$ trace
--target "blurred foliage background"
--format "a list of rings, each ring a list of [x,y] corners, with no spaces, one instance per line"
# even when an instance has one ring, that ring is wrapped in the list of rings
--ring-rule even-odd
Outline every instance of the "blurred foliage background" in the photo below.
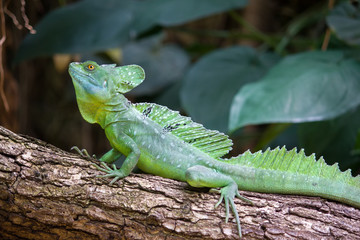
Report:
[[[54,1],[36,0],[1,0],[0,79],[0,124],[14,131],[36,137],[66,150],[76,145],[100,156],[110,148],[100,126],[87,124],[78,113],[74,91],[66,68],[71,61],[95,60],[100,63],[139,64],[145,69],[147,76],[145,82],[126,96],[133,102],[155,102],[180,111],[211,129],[216,129],[229,134],[235,143],[233,156],[248,149],[257,150],[284,145],[288,147],[305,148],[306,153],[324,157],[329,164],[339,162],[341,169],[352,168],[354,174],[359,174],[360,164],[360,9],[358,1],[323,1],[295,0],[291,1],[271,0],[266,1],[256,0],[83,0],[79,1],[63,0]]]

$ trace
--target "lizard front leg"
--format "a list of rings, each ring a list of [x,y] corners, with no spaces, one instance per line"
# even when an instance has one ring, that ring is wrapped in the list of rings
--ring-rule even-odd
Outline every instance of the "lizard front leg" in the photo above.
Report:
[[[99,160],[99,161],[104,162],[110,164],[114,163],[115,161],[119,159],[122,155],[119,151],[113,148],[113,149],[110,150],[102,156]]]
[[[115,177],[110,183],[110,185],[117,181],[119,179],[128,176],[135,167],[139,159],[140,155],[140,150],[137,145],[132,138],[125,134],[121,132],[113,131],[117,129],[106,129],[107,136],[111,143],[113,149],[108,152],[100,159],[101,163],[101,167],[94,164],[97,169],[108,174],[98,177]],[[125,152],[127,156],[125,160],[120,169],[118,169],[114,163],[111,168],[105,163],[112,163],[116,160],[121,156],[120,149]]]
[[[224,200],[225,203],[226,219],[225,221],[228,222],[229,214],[229,202],[231,207],[233,214],[235,218],[238,230],[239,236],[241,239],[241,227],[239,218],[234,201],[234,197],[236,196],[246,201],[251,203],[251,201],[240,195],[238,191],[238,186],[232,178],[221,173],[217,172],[210,168],[205,167],[200,165],[196,165],[187,169],[186,174],[186,180],[191,186],[196,187],[205,187],[216,188],[221,187],[221,196],[218,202],[215,206],[215,208]]]

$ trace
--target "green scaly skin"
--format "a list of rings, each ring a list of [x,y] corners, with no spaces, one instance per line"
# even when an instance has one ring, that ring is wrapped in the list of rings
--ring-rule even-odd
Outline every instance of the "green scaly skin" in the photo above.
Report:
[[[316,161],[315,155],[305,156],[304,151],[299,151],[295,149],[288,151],[284,148],[254,153],[247,152],[231,159],[220,158],[231,150],[232,142],[227,136],[219,132],[205,129],[202,125],[193,122],[188,118],[159,105],[147,103],[132,104],[122,95],[141,83],[145,79],[145,74],[142,68],[136,65],[117,67],[113,65],[99,65],[94,62],[89,61],[82,63],[70,63],[69,72],[72,78],[80,111],[84,119],[90,123],[98,123],[104,130],[112,149],[100,158],[101,167],[95,166],[100,170],[108,173],[102,177],[113,177],[111,184],[119,179],[128,176],[136,165],[145,172],[164,177],[184,181],[195,187],[221,188],[221,196],[215,207],[225,200],[226,222],[228,221],[230,206],[236,221],[240,238],[241,230],[239,218],[234,202],[235,196],[249,202],[246,198],[240,196],[238,189],[261,192],[291,194],[299,194],[322,197],[339,201],[360,208],[360,176],[354,178],[349,171],[341,172],[336,165],[330,166],[326,165],[323,159]],[[117,169],[114,164],[112,169],[106,165],[115,162],[122,154],[127,156],[121,168]],[[81,151],[75,148],[82,155],[89,156],[86,151]]]

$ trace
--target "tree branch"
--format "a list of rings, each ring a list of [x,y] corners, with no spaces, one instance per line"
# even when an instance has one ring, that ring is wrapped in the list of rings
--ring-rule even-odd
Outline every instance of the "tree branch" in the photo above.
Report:
[[[30,137],[17,135],[0,126],[0,239],[149,239],[237,239],[236,225],[232,217],[227,225],[224,221],[225,214],[223,206],[213,210],[219,196],[202,189],[191,188],[185,183],[146,174],[133,174],[119,181],[113,186],[108,186],[109,180],[95,177],[103,174],[91,166],[91,161],[81,158],[77,155],[63,151],[42,141]],[[292,196],[243,192],[241,193],[256,203],[252,206],[238,200],[235,201],[241,219],[244,239],[262,239],[266,237],[270,239],[330,239],[337,238],[360,239],[360,209],[314,197]]]

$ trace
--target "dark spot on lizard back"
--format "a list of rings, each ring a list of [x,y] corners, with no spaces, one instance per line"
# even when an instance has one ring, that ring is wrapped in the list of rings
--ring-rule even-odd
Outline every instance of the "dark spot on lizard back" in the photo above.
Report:
[[[147,117],[151,112],[152,111],[152,107],[150,106],[151,107],[147,107],[142,113],[143,115]]]
[[[163,132],[170,132],[180,127],[182,125],[178,123],[177,124],[171,125],[169,125],[165,126],[163,130],[165,131]]]

